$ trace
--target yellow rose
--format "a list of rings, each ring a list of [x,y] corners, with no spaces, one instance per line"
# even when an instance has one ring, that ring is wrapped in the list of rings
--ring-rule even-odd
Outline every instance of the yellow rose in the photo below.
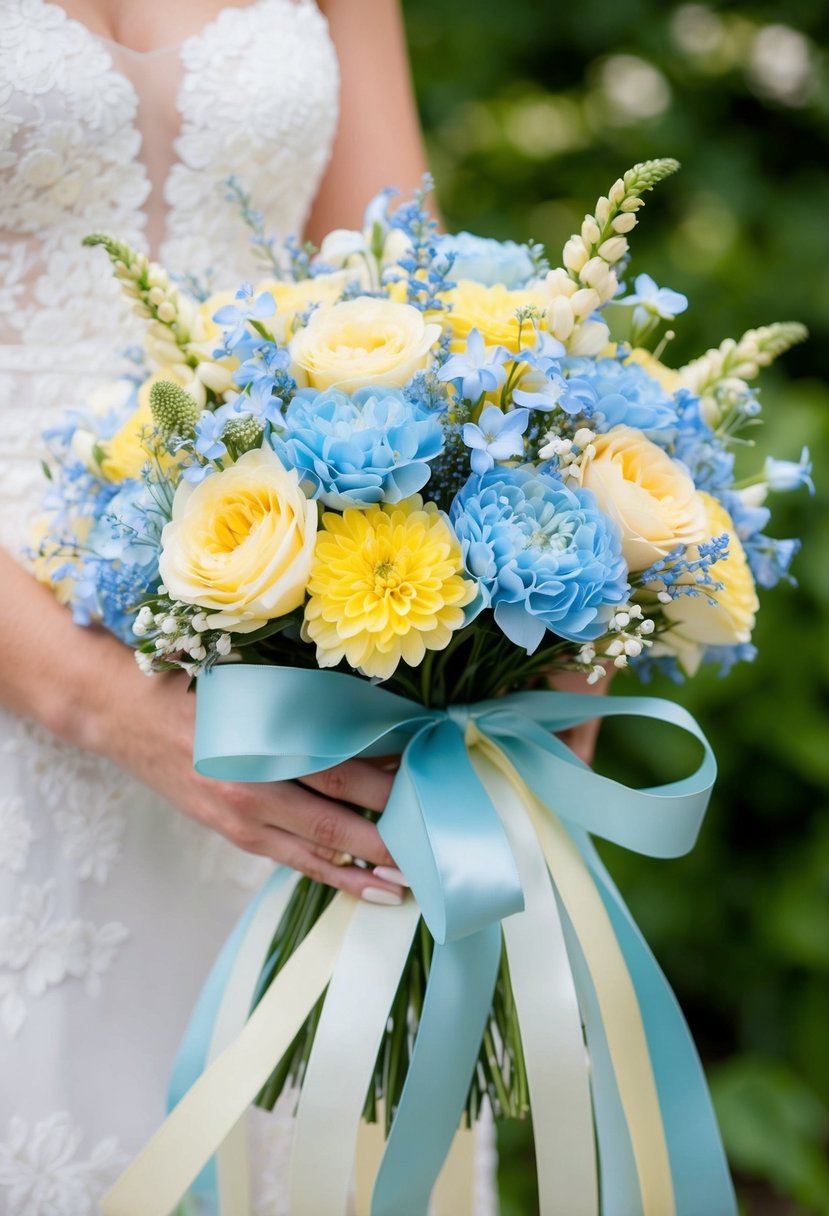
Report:
[[[168,471],[175,467],[176,458],[170,455],[163,446],[157,447],[147,440],[155,425],[150,406],[150,390],[157,381],[164,380],[181,383],[177,368],[166,368],[149,378],[139,389],[137,408],[116,433],[110,439],[99,443],[104,455],[100,462],[100,471],[108,481],[119,482],[139,477],[142,469],[152,456],[157,456],[163,470]]]
[[[346,270],[297,281],[266,280],[256,285],[254,295],[267,292],[272,295],[276,304],[276,314],[266,322],[278,341],[287,341],[291,337],[295,318],[313,304],[328,305],[337,302],[350,278]]]
[[[419,310],[409,305],[368,297],[359,298],[315,311],[307,326],[297,332],[290,344],[290,351],[295,365],[304,372],[310,386],[320,389],[335,387],[348,391],[367,385],[402,386],[418,371],[427,365],[430,350],[440,337],[440,325],[427,323]]]
[[[638,364],[652,379],[656,380],[665,391],[671,395],[679,389],[681,383],[679,373],[674,369],[668,367],[659,360],[649,351],[643,348],[633,348],[625,362]]]
[[[550,300],[542,290],[510,290],[499,284],[488,286],[469,280],[460,280],[455,287],[442,297],[452,307],[447,319],[453,335],[452,350],[462,349],[469,334],[473,328],[481,333],[488,345],[501,345],[514,352],[519,351],[519,325],[516,315],[518,309],[528,306],[536,307],[543,317]],[[526,322],[522,332],[522,344],[526,347],[533,343],[533,327]]]
[[[680,595],[664,606],[664,613],[673,626],[667,640],[676,636],[680,642],[719,646],[749,643],[759,605],[755,584],[745,553],[730,516],[717,499],[705,493],[700,493],[706,516],[704,540],[728,534],[728,557],[718,561],[711,567],[711,578],[723,585],[721,590],[711,590],[710,597],[704,586],[698,595]],[[699,555],[692,549],[688,556],[693,559]]]
[[[316,541],[317,506],[303,495],[295,470],[286,470],[272,449],[264,448],[244,453],[234,465],[212,474],[196,486],[183,480],[176,489],[171,520],[163,530],[159,567],[162,581],[173,599],[201,606],[210,611],[209,625],[242,633],[254,631],[269,620],[287,614],[303,603]]]
[[[582,466],[582,484],[594,493],[602,510],[615,521],[621,531],[623,554],[631,572],[642,571],[680,544],[689,545],[699,543],[705,535],[705,507],[689,475],[661,449],[636,430],[625,426],[618,426],[596,438]]]

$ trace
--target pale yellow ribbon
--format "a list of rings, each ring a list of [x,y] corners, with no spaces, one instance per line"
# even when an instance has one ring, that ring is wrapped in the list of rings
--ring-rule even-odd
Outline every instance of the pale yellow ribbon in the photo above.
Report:
[[[274,1067],[287,1050],[329,982],[357,901],[342,893],[336,897],[272,983],[236,1040],[202,1074],[141,1152],[100,1202],[104,1216],[169,1216],[203,1166],[250,1105]]]

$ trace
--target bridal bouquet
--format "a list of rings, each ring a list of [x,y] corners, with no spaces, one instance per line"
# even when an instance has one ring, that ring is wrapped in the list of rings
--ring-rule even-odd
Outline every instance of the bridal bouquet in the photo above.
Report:
[[[703,662],[751,659],[758,590],[785,578],[798,542],[769,537],[767,493],[811,484],[807,451],[798,462],[769,460],[754,478],[736,481],[734,452],[760,418],[755,375],[805,334],[792,322],[751,331],[674,370],[662,358],[686,298],[641,274],[630,280],[628,239],[648,191],[678,166],[665,159],[635,166],[603,196],[551,270],[542,247],[438,234],[420,193],[392,211],[390,190],[370,204],[363,232],[332,232],[318,249],[270,240],[243,190],[231,183],[269,273],[262,283],[211,296],[173,284],[162,268],[110,237],[94,236],[147,325],[146,365],[52,434],[48,519],[35,564],[82,623],[100,621],[133,646],[146,673],[182,668],[197,680],[196,766],[207,775],[252,782],[297,777],[357,755],[399,756],[397,778],[379,830],[415,895],[398,910],[368,906],[280,869],[253,903],[208,980],[173,1079],[174,1113],[104,1202],[107,1213],[168,1213],[217,1149],[219,1155],[197,1183],[231,1216],[247,1211],[238,1121],[252,1099],[268,1107],[288,1085],[299,1089],[291,1213],[345,1214],[361,1122],[381,1123],[386,1144],[366,1208],[374,1216],[422,1216],[460,1120],[473,1124],[484,1102],[500,1117],[533,1115],[542,1214],[734,1212],[734,1199],[698,1059],[666,983],[589,841],[593,833],[654,856],[677,856],[693,846],[714,776],[713,756],[694,719],[666,701],[544,692],[549,674],[575,670],[595,684],[611,667],[692,675]],[[552,733],[611,713],[665,720],[699,739],[704,757],[696,774],[656,789],[630,790],[590,771]]]

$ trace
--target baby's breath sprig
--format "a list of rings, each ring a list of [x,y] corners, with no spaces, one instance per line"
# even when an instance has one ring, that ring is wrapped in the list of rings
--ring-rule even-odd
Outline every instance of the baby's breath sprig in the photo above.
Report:
[[[756,377],[760,371],[792,347],[804,341],[808,336],[808,328],[797,322],[781,322],[748,331],[738,340],[727,339],[717,348],[711,349],[679,370],[681,385],[702,399],[706,415],[712,423],[719,422],[723,412],[722,395],[733,388],[735,382],[746,382]]]
[[[563,250],[563,262],[571,279],[580,287],[592,288],[599,294],[601,304],[613,299],[618,288],[618,280],[611,268],[625,258],[629,248],[626,236],[637,224],[636,212],[645,204],[641,196],[679,168],[679,162],[669,157],[638,163],[612,185],[608,195],[598,199],[594,215],[586,215],[580,231],[568,240]]]
[[[115,277],[120,281],[124,294],[134,301],[134,311],[150,320],[159,328],[155,330],[156,345],[165,344],[170,348],[167,352],[170,363],[185,363],[194,368],[198,361],[195,355],[187,353],[184,349],[191,339],[190,328],[185,317],[180,295],[164,268],[127,244],[101,234],[91,234],[83,239],[83,246],[104,248],[110,259]]]
[[[139,639],[135,655],[139,668],[146,674],[153,674],[180,667],[194,677],[229,655],[232,648],[231,634],[210,628],[207,615],[201,607],[171,600],[162,587],[156,596],[140,608],[132,627],[134,635]]]
[[[655,620],[645,616],[642,607],[635,603],[627,603],[615,611],[608,625],[608,631],[601,639],[582,645],[576,655],[575,666],[587,674],[587,684],[595,684],[607,675],[607,660],[611,660],[613,666],[619,669],[628,667],[630,659],[639,657],[645,650],[653,645],[652,635],[655,630]]]

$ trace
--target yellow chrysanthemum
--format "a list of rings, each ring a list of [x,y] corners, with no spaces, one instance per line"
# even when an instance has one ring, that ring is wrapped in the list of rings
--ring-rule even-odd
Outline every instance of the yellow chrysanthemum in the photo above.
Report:
[[[442,650],[465,619],[463,609],[475,596],[475,584],[464,577],[459,543],[445,518],[434,505],[415,496],[398,504],[346,509],[343,514],[325,513],[318,536],[305,613],[304,636],[317,644],[317,660],[322,667],[336,666],[344,657],[351,666],[374,678],[389,679],[402,659],[412,667],[423,661],[426,650]]]

